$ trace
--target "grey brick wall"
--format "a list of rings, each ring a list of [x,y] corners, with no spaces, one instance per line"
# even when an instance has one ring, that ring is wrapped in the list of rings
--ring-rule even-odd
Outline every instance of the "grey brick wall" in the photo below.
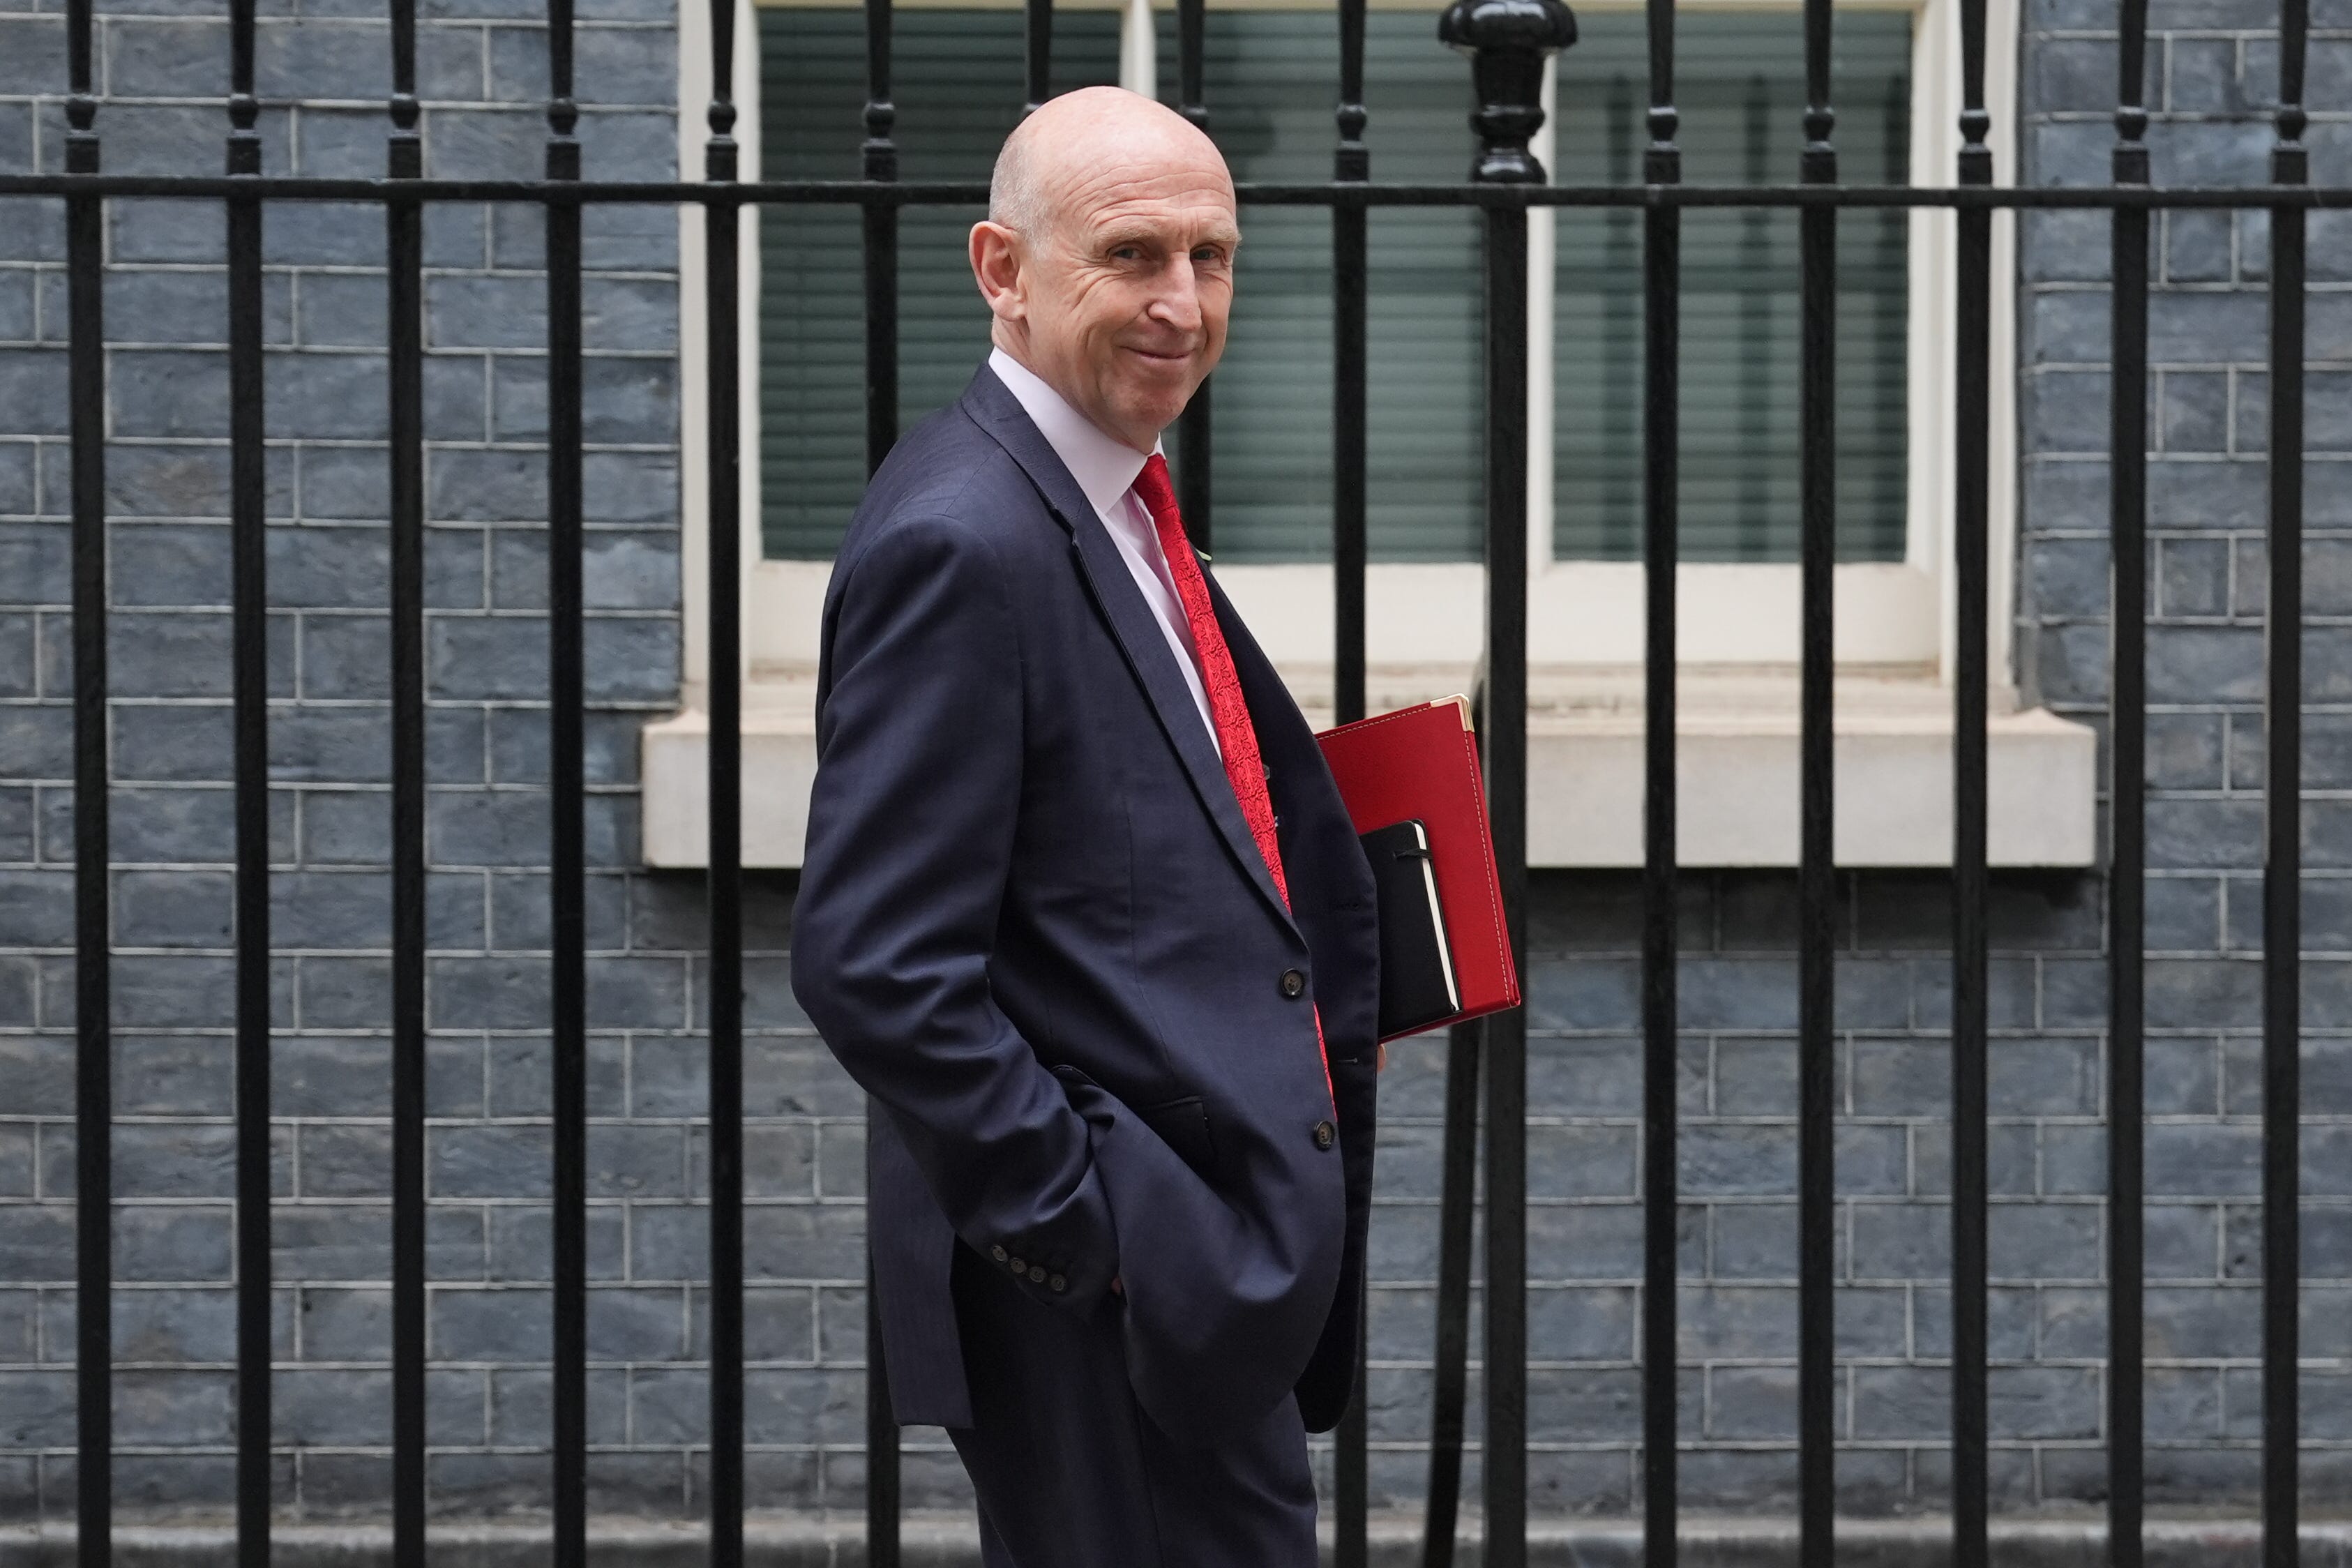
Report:
[[[544,343],[540,221],[534,209],[436,206],[428,213],[427,281],[433,1485],[442,1509],[488,1512],[542,1497],[548,1381]],[[108,287],[121,1487],[126,1508],[178,1510],[229,1496],[231,1359],[230,832],[224,225],[216,204],[116,203],[110,213]],[[288,1507],[310,1514],[380,1500],[387,1483],[387,692],[383,224],[378,208],[273,205],[267,218],[278,1203],[274,1216],[280,1366],[275,1426]],[[690,1038],[700,988],[689,925],[694,888],[633,876],[636,730],[676,700],[678,657],[676,222],[668,211],[591,208],[585,217],[596,1438],[637,1450],[599,1457],[603,1505],[653,1514],[688,1507],[702,1103]],[[0,223],[0,1517],[54,1516],[70,1490],[72,1128],[62,215],[55,204],[13,203]],[[390,36],[375,8],[265,6],[257,34],[267,166],[275,173],[373,174],[383,169]],[[419,27],[428,169],[440,174],[534,175],[541,164],[545,36],[539,5],[427,4]],[[225,22],[173,4],[109,8],[99,37],[108,168],[215,172],[228,68]],[[667,0],[588,0],[580,6],[580,132],[592,176],[667,177],[675,172],[675,14]],[[761,1268],[850,1278],[855,1209],[818,1208],[815,1155],[836,1184],[844,1166],[830,1123],[762,1131],[761,1178],[812,1201],[754,1212]],[[63,29],[53,6],[0,15],[0,163],[55,168],[60,161]],[[812,1363],[817,1292],[763,1293],[761,1353]],[[773,1100],[840,1111],[807,1047],[769,1058],[757,1079]],[[799,1438],[806,1400],[775,1389],[753,1400],[765,1436]],[[824,1483],[810,1463],[763,1475],[770,1496],[813,1497]],[[761,972],[758,1017],[776,1022],[781,971]]]
[[[1785,1510],[1795,1501],[1796,1211],[1794,881],[1779,873],[1693,875],[1683,900],[1679,1304],[1684,1495],[1693,1508]],[[1946,1501],[1948,1354],[1948,890],[1939,878],[1881,874],[1842,880],[1837,1016],[1841,1487],[1845,1508],[1864,1514],[1932,1510]],[[1540,875],[1535,880],[1530,1016],[1530,1483],[1549,1509],[1621,1514],[1638,1509],[1640,1208],[1639,887],[1633,876]],[[2087,877],[2004,876],[1995,886],[1992,1079],[1993,1476],[2004,1508],[2088,1498],[2098,1468],[2100,1260],[2099,884]],[[1424,1461],[1409,1446],[1426,1428],[1443,1040],[1393,1047],[1384,1100],[1372,1320],[1375,1493],[1401,1502],[1418,1492]]]
[[[543,456],[537,216],[528,209],[436,208],[429,224],[431,1352],[435,1509],[449,1516],[543,1508],[549,1489]],[[215,1511],[228,1499],[232,1399],[225,355],[219,210],[201,203],[118,203],[110,222],[120,1488],[127,1510]],[[387,921],[381,219],[369,208],[272,208],[268,296],[280,1500],[291,1514],[380,1514],[387,1482]],[[2242,1506],[2253,1497],[2263,226],[2175,214],[2158,226],[2149,1131],[2151,1494],[2169,1502]],[[675,699],[678,630],[675,226],[666,212],[589,211],[591,1489],[599,1510],[686,1517],[701,1508],[706,1394],[699,881],[637,869],[635,733]],[[60,215],[35,203],[0,216],[0,1521],[63,1517],[72,1479],[70,806]],[[1738,874],[1689,879],[1685,941],[1681,1215],[1685,1495],[1694,1508],[1785,1510],[1794,1488],[1794,982],[1789,879]],[[2095,1501],[2102,1486],[2103,887],[2095,876],[2005,876],[1993,910],[1993,1473],[2000,1507],[2038,1510]],[[1947,1484],[1948,963],[1944,888],[1933,876],[1843,881],[1839,972],[1841,1483],[1851,1510],[1932,1510]],[[1531,978],[1532,1466],[1542,1507],[1622,1515],[1639,1481],[1637,890],[1630,879],[1536,879]],[[786,982],[789,878],[754,887],[748,967],[749,1389],[752,1500],[761,1508],[855,1508],[862,1496],[860,1102],[793,1009]],[[2315,221],[2306,1476],[2315,1503],[2352,1492],[2352,560],[2335,479],[2352,417],[2346,229]],[[2021,227],[2022,496],[2020,679],[2059,710],[2104,723],[2105,227],[2095,216],[2042,215]],[[1371,1315],[1377,1500],[1419,1496],[1426,1427],[1442,1041],[1396,1049],[1386,1086]],[[2268,9],[2241,0],[2156,0],[2160,180],[2259,179],[2272,68]],[[531,5],[433,5],[419,35],[429,165],[438,173],[537,170],[543,39]],[[108,15],[100,121],[111,169],[218,167],[226,37],[219,21],[158,2]],[[379,22],[269,7],[260,26],[268,162],[277,171],[381,169],[387,38]],[[673,16],[663,0],[592,0],[583,7],[583,134],[591,174],[664,175],[675,165]],[[2027,5],[2022,131],[2029,178],[2104,179],[2115,8],[2094,0]],[[55,167],[60,26],[53,13],[0,14],[0,165]],[[2320,7],[2313,99],[2352,106],[2352,16]],[[964,1495],[939,1433],[909,1433],[908,1490],[919,1505]],[[2316,174],[2347,174],[2344,114],[2320,114]]]
[[[2267,328],[2267,221],[2262,214],[2174,213],[2161,217],[2152,242],[2148,825],[2148,1395],[2151,1493],[2175,1501],[2251,1501],[2259,1425],[2259,1014]],[[2352,326],[2351,227],[2331,214],[2310,224],[2305,844],[2304,1429],[2305,1497],[2339,1507],[2352,1489],[2352,1340],[2346,1336],[2352,1042],[2345,958],[2352,952],[2352,780],[2344,746],[2352,684],[2352,576],[2347,576],[2347,328]],[[2097,214],[2032,214],[2021,226],[2021,551],[2019,679],[2032,698],[2105,728],[2109,226]],[[2149,142],[2158,183],[2254,184],[2265,180],[2277,81],[2276,7],[2237,0],[2158,0],[2150,7]],[[2042,184],[2104,184],[2113,136],[2116,8],[2089,0],[2029,0],[2023,62],[2025,169]],[[2352,173],[2352,11],[2315,8],[2309,86],[2314,180],[2340,185]],[[2095,1294],[2045,1291],[2040,1348],[2096,1356],[2103,1314]],[[2097,1495],[2095,1448],[2041,1460],[2043,1496]],[[2098,967],[2085,961],[2067,981],[2069,1016],[2095,1029],[2102,1007]],[[2104,1181],[2088,1146],[2066,1175],[2095,1193]],[[2043,1128],[2042,1178],[2053,1173],[2051,1130]]]

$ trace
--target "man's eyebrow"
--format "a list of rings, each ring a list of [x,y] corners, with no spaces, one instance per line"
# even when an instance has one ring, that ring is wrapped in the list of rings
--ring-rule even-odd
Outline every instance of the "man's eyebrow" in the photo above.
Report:
[[[1097,242],[1104,250],[1131,245],[1150,246],[1161,243],[1163,237],[1160,231],[1147,226],[1120,226],[1105,230],[1097,238]],[[1210,244],[1230,248],[1238,246],[1240,237],[1236,231],[1224,229],[1196,237],[1192,243],[1196,245]]]
[[[1155,246],[1163,242],[1164,237],[1161,231],[1148,225],[1121,225],[1107,228],[1098,237],[1098,241],[1106,249],[1125,246]]]

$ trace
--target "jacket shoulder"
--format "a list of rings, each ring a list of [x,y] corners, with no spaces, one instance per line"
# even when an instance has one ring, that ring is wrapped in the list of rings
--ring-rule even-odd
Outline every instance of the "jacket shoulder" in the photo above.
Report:
[[[951,522],[1003,549],[1014,549],[1035,537],[1040,523],[1057,535],[1059,531],[1033,482],[1003,446],[955,404],[927,417],[900,439],[875,476],[852,518],[839,553],[845,563],[862,552],[875,536],[905,521],[920,518]]]

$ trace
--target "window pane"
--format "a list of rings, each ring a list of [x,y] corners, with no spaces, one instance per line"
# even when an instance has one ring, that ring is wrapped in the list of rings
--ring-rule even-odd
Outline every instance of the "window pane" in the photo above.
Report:
[[[1374,561],[1475,560],[1481,552],[1483,410],[1478,222],[1462,209],[1374,209],[1368,219],[1368,544]],[[1220,563],[1328,560],[1331,531],[1332,249],[1328,211],[1255,205],[1244,209],[1230,342],[1212,387],[1215,550]],[[1211,128],[1239,182],[1327,182],[1336,140],[1337,23],[1331,11],[1210,10],[1204,21],[1204,69]],[[1372,11],[1366,21],[1367,137],[1376,180],[1454,183],[1465,179],[1476,142],[1467,124],[1473,104],[1468,61],[1435,41],[1435,11]],[[1175,100],[1178,39],[1172,15],[1160,14],[1157,48],[1161,99]]]
[[[861,221],[852,207],[774,205],[761,211],[761,458],[763,552],[771,558],[830,559],[865,485],[864,344]],[[1017,10],[903,9],[895,14],[894,96],[902,177],[910,180],[986,180],[1002,140],[1018,121],[1023,101],[1022,14]],[[857,178],[865,76],[862,12],[856,9],[761,7],[762,174],[769,178]],[[902,213],[900,267],[900,409],[902,428],[954,399],[988,353],[988,315],[969,273],[965,237],[982,208],[913,207]],[[1117,80],[1118,16],[1113,12],[1062,10],[1055,18],[1055,89]]]
[[[1795,213],[1690,210],[1683,217],[1680,536],[1683,558],[1697,562],[1793,561],[1799,550],[1799,226]],[[1642,216],[1633,210],[1563,210],[1557,220],[1555,553],[1567,558],[1638,559],[1642,512]],[[1907,222],[1901,211],[1839,215],[1836,384],[1837,555],[1844,561],[1902,560],[1906,542]],[[1678,16],[1676,72],[1685,180],[1696,184],[1786,184],[1797,179],[1803,106],[1801,28],[1795,11],[1761,15],[1686,10]],[[1560,57],[1555,179],[1565,184],[1636,184],[1647,130],[1644,18],[1635,12],[1585,12],[1579,45]],[[1852,183],[1905,183],[1908,168],[1910,14],[1895,11],[1843,11],[1837,16],[1832,84],[1842,178]]]
[[[1683,547],[1692,560],[1792,560],[1796,546],[1796,248],[1794,215],[1691,212],[1685,216]],[[1480,554],[1482,437],[1478,220],[1461,209],[1381,209],[1370,216],[1370,545],[1375,561],[1472,560]],[[1328,559],[1330,524],[1330,238],[1326,211],[1255,206],[1245,211],[1232,339],[1214,384],[1217,552],[1226,562]],[[864,483],[858,216],[852,210],[777,206],[761,214],[763,536],[770,556],[829,557]],[[1636,213],[1567,209],[1558,216],[1556,550],[1565,557],[1637,558],[1640,529],[1640,220]],[[1839,550],[1842,559],[1900,559],[1904,546],[1906,229],[1901,215],[1852,212],[1840,216]],[[1337,28],[1326,12],[1215,9],[1207,16],[1207,84],[1213,128],[1241,181],[1320,181],[1329,176]],[[1678,27],[1686,174],[1693,181],[1765,183],[1793,178],[1801,112],[1801,41],[1794,15],[1685,11]],[[899,11],[895,96],[905,177],[982,179],[1020,109],[1021,16],[1016,9]],[[773,177],[855,177],[862,136],[863,21],[854,9],[761,8],[763,169]],[[1381,180],[1451,182],[1465,176],[1473,147],[1468,62],[1435,43],[1433,12],[1380,10],[1368,18],[1367,70],[1374,175]],[[964,234],[978,210],[908,209],[901,219],[901,421],[909,424],[954,397],[986,351],[986,320],[964,265]],[[1555,177],[1566,183],[1633,183],[1645,133],[1642,17],[1596,10],[1562,61]],[[1846,178],[1900,182],[1906,174],[1909,18],[1904,12],[1841,15],[1834,85]],[[1066,9],[1055,16],[1056,89],[1116,79],[1118,16]],[[1162,98],[1174,97],[1173,16],[1159,16]]]

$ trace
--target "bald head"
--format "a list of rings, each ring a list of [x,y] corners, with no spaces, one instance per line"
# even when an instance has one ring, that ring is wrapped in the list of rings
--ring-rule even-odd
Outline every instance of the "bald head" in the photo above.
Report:
[[[1217,172],[1230,195],[1231,184],[1222,155],[1206,134],[1167,106],[1129,89],[1108,86],[1082,89],[1048,100],[1023,121],[1006,139],[993,168],[990,190],[990,220],[1023,234],[1037,234],[1057,218],[1087,175],[1114,163],[1160,163],[1192,161]]]
[[[1238,236],[1232,178],[1213,142],[1197,128],[1153,100],[1117,88],[1089,88],[1047,101],[1009,136],[994,166],[989,218],[971,230],[971,256],[976,279],[994,318],[992,339],[1112,437],[1146,452],[1213,368],[1223,349]]]

